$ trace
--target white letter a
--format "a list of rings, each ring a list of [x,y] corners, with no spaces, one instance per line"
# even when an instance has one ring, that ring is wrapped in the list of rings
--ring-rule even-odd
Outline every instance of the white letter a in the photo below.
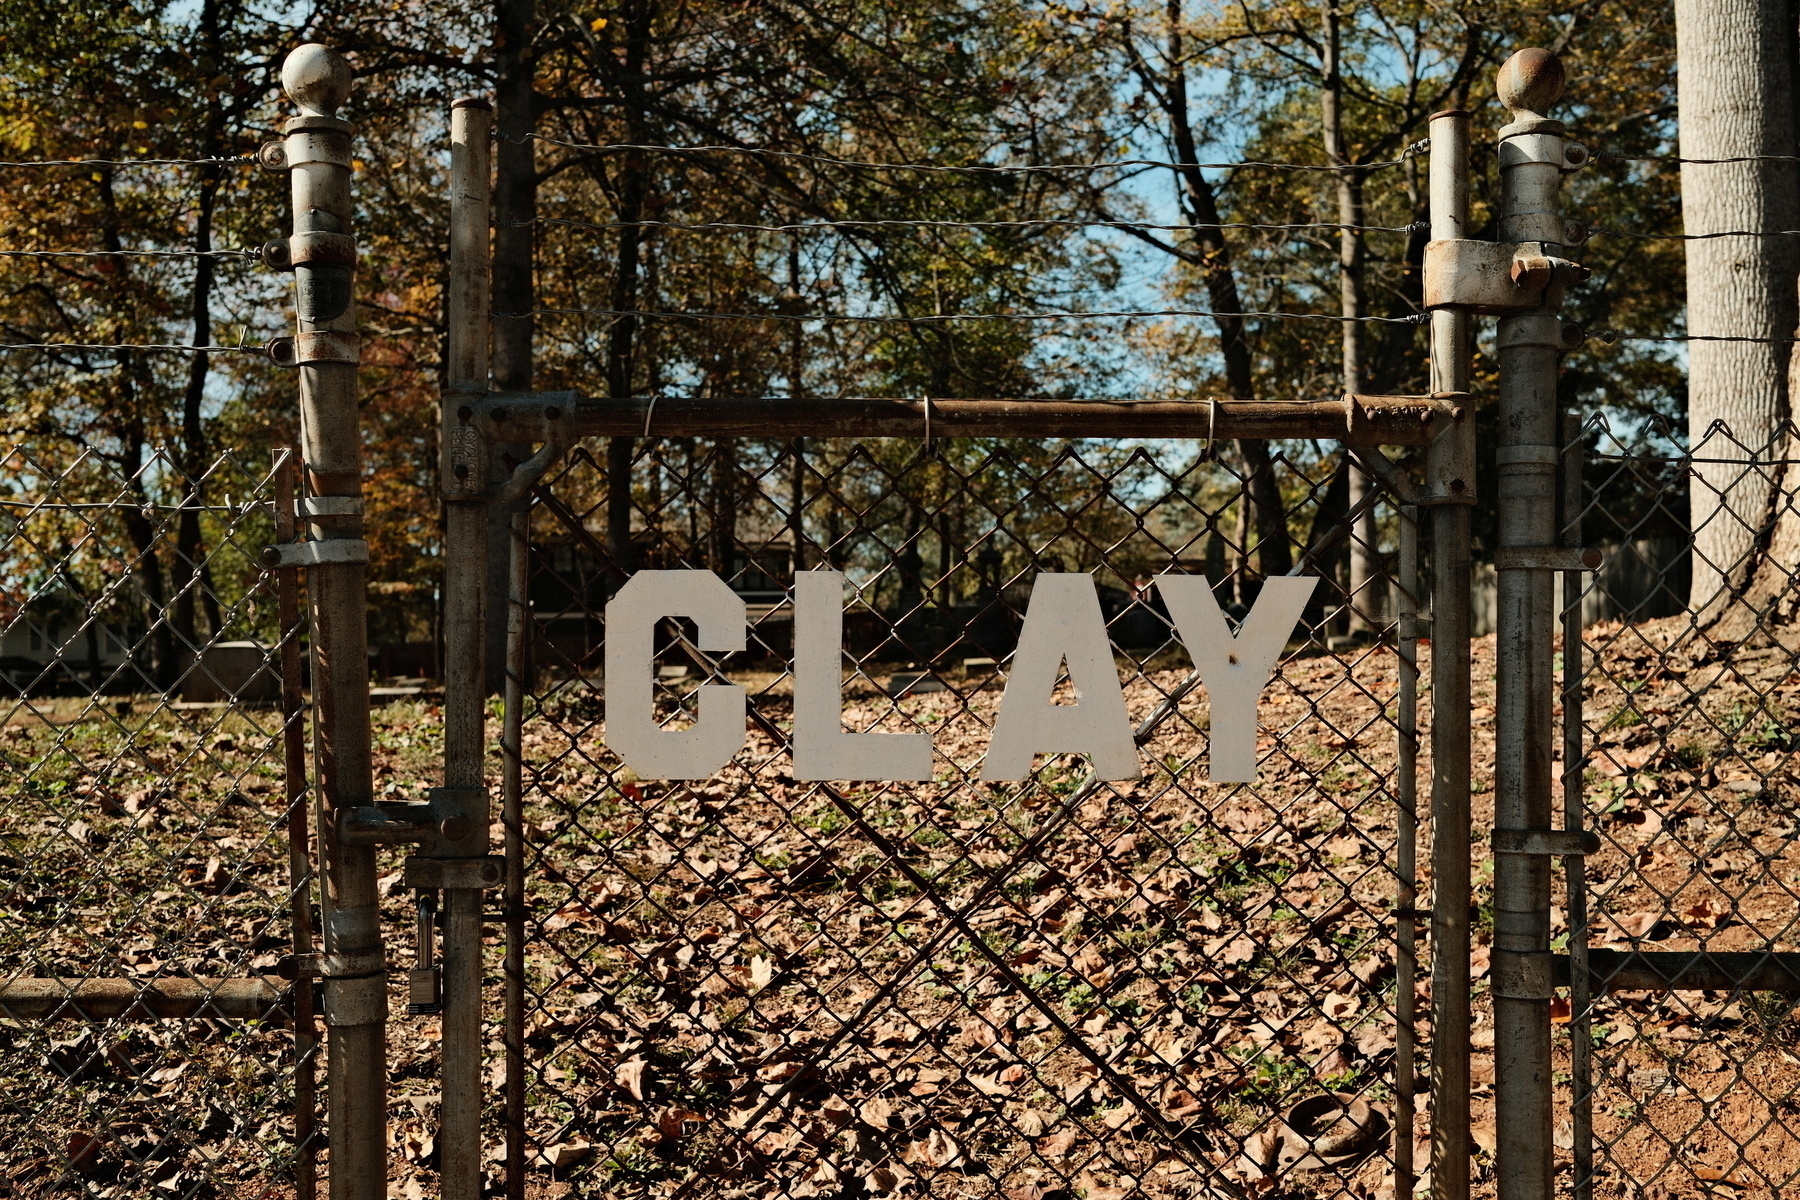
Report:
[[[1037,576],[982,772],[982,781],[1022,780],[1028,776],[1035,753],[1086,753],[1097,776],[1106,780],[1136,779],[1142,771],[1093,577],[1083,573],[1044,573]],[[1066,661],[1079,703],[1061,706],[1051,702],[1059,667]]]

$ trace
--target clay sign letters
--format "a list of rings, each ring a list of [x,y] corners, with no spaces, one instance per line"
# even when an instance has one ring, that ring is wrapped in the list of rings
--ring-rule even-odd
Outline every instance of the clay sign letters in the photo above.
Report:
[[[1142,770],[1093,577],[1080,572],[1037,575],[982,769],[983,781],[1024,780],[1037,753],[1088,755],[1099,778],[1133,780]],[[699,689],[696,721],[686,730],[661,729],[653,712],[654,630],[663,618],[684,617],[697,623],[697,647],[708,652],[742,651],[746,643],[746,602],[710,571],[648,569],[633,576],[606,607],[605,740],[633,771],[645,779],[704,779],[721,769],[746,742],[746,695],[738,684],[707,684]],[[1256,704],[1318,581],[1315,577],[1267,578],[1250,612],[1234,635],[1203,575],[1159,575],[1154,582],[1205,689],[1210,719],[1210,780],[1249,783],[1256,776]],[[932,777],[933,744],[929,733],[853,733],[843,729],[841,673],[844,575],[821,570],[799,573],[795,584],[793,776],[798,780],[926,781]],[[1064,664],[1077,696],[1074,704],[1052,703],[1053,688]]]

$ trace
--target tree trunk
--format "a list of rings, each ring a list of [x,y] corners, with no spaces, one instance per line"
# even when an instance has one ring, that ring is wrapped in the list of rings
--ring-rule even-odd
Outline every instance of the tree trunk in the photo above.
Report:
[[[625,153],[616,181],[618,238],[611,302],[613,311],[630,314],[638,305],[640,264],[644,238],[643,221],[649,184],[645,158],[639,151]],[[607,441],[607,546],[613,558],[616,586],[622,587],[636,567],[631,539],[631,493],[635,438],[616,436]],[[622,79],[628,143],[649,143],[647,123],[648,100],[642,84],[651,30],[651,5],[640,3],[629,5]],[[614,318],[607,345],[606,376],[608,397],[622,401],[633,395],[633,352],[640,319],[631,314]]]
[[[1361,174],[1351,166],[1343,138],[1343,92],[1341,41],[1341,15],[1338,0],[1327,0],[1321,49],[1321,125],[1327,162],[1340,169],[1334,173],[1339,231],[1340,312],[1346,319],[1341,325],[1342,391],[1360,395],[1364,390],[1364,379],[1361,318],[1365,315],[1364,278],[1365,242],[1361,229],[1364,207]],[[1379,531],[1372,506],[1356,521],[1347,545],[1349,563],[1348,622],[1351,633],[1367,634],[1373,630],[1381,618],[1380,571],[1376,547]],[[1354,511],[1375,484],[1363,470],[1346,456],[1349,511]]]
[[[1741,462],[1696,462],[1689,495],[1694,548],[1690,606],[1716,639],[1738,641],[1751,635],[1769,607],[1786,598],[1796,537],[1777,527],[1795,484],[1777,465],[1747,465],[1781,458],[1789,448],[1778,434],[1790,414],[1789,366],[1797,318],[1796,253],[1788,238],[1729,237],[1686,242],[1689,333],[1778,339],[1765,342],[1689,342],[1689,440],[1699,457]],[[1792,59],[1796,17],[1786,0],[1677,0],[1680,150],[1687,159],[1795,154]],[[1682,166],[1683,219],[1688,235],[1734,230],[1791,230],[1800,219],[1794,163],[1764,162]],[[1771,553],[1785,546],[1786,562]]]
[[[534,263],[537,179],[533,133],[538,98],[535,89],[536,58],[531,46],[537,29],[536,0],[498,0],[496,7],[496,144],[491,286],[493,312],[500,315],[493,320],[492,376],[496,390],[527,391],[532,387],[535,292]],[[485,635],[486,681],[490,694],[504,688],[512,515],[530,506],[529,499],[488,506]],[[511,474],[505,460],[522,461],[534,450],[529,443],[503,443],[497,447],[496,476]]]
[[[1194,238],[1203,252],[1201,275],[1216,319],[1229,392],[1235,401],[1255,399],[1252,359],[1241,315],[1242,305],[1214,191],[1197,164],[1199,160],[1188,104],[1179,0],[1170,0],[1167,8],[1169,76],[1163,81],[1163,94],[1182,181]],[[1262,576],[1285,575],[1293,563],[1285,515],[1266,442],[1245,440],[1237,442],[1247,471],[1244,484],[1253,514],[1257,543],[1255,547]]]
[[[206,592],[206,581],[202,576],[202,536],[200,507],[204,501],[207,450],[202,411],[210,365],[206,353],[192,354],[182,409],[181,497],[182,509],[178,516],[174,576],[175,605],[173,619],[176,633],[185,643],[185,654],[198,656],[203,642],[196,624],[196,600]],[[215,276],[211,234],[221,171],[217,165],[207,165],[200,174],[193,245],[197,253],[190,310],[193,346],[203,346],[212,343],[211,298]],[[208,103],[201,146],[206,157],[213,158],[220,154],[223,126],[221,98],[215,91]],[[217,5],[208,1],[200,13],[201,47],[213,62],[221,61]],[[216,599],[208,596],[209,640],[219,634]]]

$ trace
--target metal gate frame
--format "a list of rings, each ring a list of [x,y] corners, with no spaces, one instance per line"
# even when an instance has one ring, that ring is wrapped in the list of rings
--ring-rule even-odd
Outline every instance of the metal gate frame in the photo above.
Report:
[[[482,785],[487,568],[487,505],[516,501],[581,438],[589,436],[846,436],[923,438],[975,435],[1037,437],[1313,438],[1344,443],[1408,515],[1430,509],[1435,564],[1429,618],[1401,612],[1403,661],[1424,628],[1432,639],[1434,710],[1457,715],[1469,711],[1470,515],[1475,498],[1473,412],[1468,400],[1469,309],[1444,302],[1433,311],[1431,396],[1344,396],[1340,402],[1163,404],[875,398],[826,400],[596,399],[569,392],[488,391],[491,105],[465,98],[451,108],[452,177],[449,368],[442,410],[442,478],[445,491],[445,785],[424,818],[468,820],[458,859],[438,849],[408,860],[408,885],[444,889],[442,1193],[447,1200],[477,1200],[483,1187],[480,1154],[481,1033],[479,888],[502,882],[507,926],[504,1035],[507,1195],[525,1195],[522,943],[521,726],[526,570],[524,513],[514,515],[503,736],[505,759],[501,813],[506,835],[499,871],[477,878],[462,869],[486,863],[489,799]],[[1468,1188],[1469,864],[1470,739],[1467,718],[1431,724],[1434,885],[1430,913],[1433,952],[1432,1177],[1435,1198],[1461,1200]],[[1461,239],[1468,225],[1468,113],[1450,112],[1432,118],[1431,205],[1434,238]],[[1417,822],[1402,822],[1396,911],[1400,961],[1416,955],[1416,896],[1411,847]],[[1412,1190],[1412,1089],[1397,1087],[1396,1174]],[[1422,449],[1425,485],[1417,489],[1378,448],[1386,444]],[[1403,804],[1411,811],[1416,727],[1407,723],[1401,752]],[[1410,1006],[1404,1005],[1396,1067],[1411,1073]],[[538,446],[524,462],[499,460],[501,443]],[[1415,685],[1403,669],[1403,707],[1410,714]]]

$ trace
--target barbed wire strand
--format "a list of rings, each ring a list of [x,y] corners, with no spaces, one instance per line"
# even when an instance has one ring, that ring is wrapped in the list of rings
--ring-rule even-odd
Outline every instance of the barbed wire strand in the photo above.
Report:
[[[1235,223],[1199,224],[1169,224],[1115,220],[1089,220],[1060,218],[1037,220],[973,221],[922,219],[886,219],[813,221],[771,225],[727,222],[679,223],[652,221],[624,222],[587,222],[570,219],[541,217],[531,221],[495,222],[496,228],[523,228],[535,226],[556,226],[606,232],[629,228],[653,229],[678,232],[714,232],[801,233],[829,231],[834,229],[933,228],[970,230],[1052,228],[1108,228],[1132,230],[1176,232],[1194,230],[1293,232],[1306,230],[1409,234],[1429,228],[1424,222],[1403,226],[1356,225],[1320,222],[1281,224]]]
[[[192,159],[72,159],[0,161],[0,169],[21,169],[61,167],[111,166],[128,167],[177,166],[238,165],[257,162],[256,155],[245,155]]]
[[[677,154],[733,153],[857,169],[984,175],[1049,173],[1063,171],[1086,172],[1134,167],[1229,170],[1251,168],[1315,172],[1371,171],[1399,166],[1429,147],[1428,138],[1408,145],[1398,158],[1367,163],[1331,164],[1303,164],[1261,160],[1193,163],[1141,158],[1096,161],[1083,163],[1004,165],[946,165],[922,163],[860,161],[789,151],[730,145],[670,145],[627,143],[582,143],[531,133],[525,138],[574,150],[604,153],[643,152]],[[500,140],[525,141],[496,134]]]
[[[92,351],[96,352],[139,351],[191,353],[246,353],[262,356],[265,352],[261,346],[238,345],[210,345],[200,346],[176,344],[106,344],[69,342],[65,343],[0,343],[0,351]]]
[[[261,257],[260,251],[236,249],[204,251],[184,250],[133,250],[104,251],[22,250],[0,250],[0,258],[178,258],[182,259],[205,258],[229,259],[234,258],[257,259]]]
[[[979,314],[938,314],[915,316],[878,315],[688,312],[578,308],[538,308],[525,313],[493,312],[494,319],[522,319],[541,316],[635,317],[653,319],[766,321],[920,325],[939,323],[993,321],[1037,321],[1177,317],[1262,319],[1403,325],[1427,324],[1430,315],[1422,313],[1401,317],[1349,316],[1332,314],[1267,311],[1221,312],[1181,309]]]
[[[1718,158],[1694,158],[1677,155],[1629,155],[1608,151],[1599,151],[1594,154],[1595,158],[1605,161],[1659,163],[1670,163],[1688,165],[1717,165],[1766,162],[1800,163],[1800,155],[1755,155]]]
[[[1763,337],[1736,335],[1700,335],[1686,334],[1656,335],[1620,333],[1603,329],[1588,332],[1587,338],[1608,345],[1624,342],[1678,343],[1697,342],[1720,342],[1782,345],[1800,343],[1800,337]]]
[[[1775,230],[1771,231],[1733,230],[1700,234],[1672,233],[1643,233],[1597,228],[1592,228],[1589,236],[1602,236],[1616,238],[1640,240],[1662,240],[1685,241],[1710,240],[1735,237],[1770,238],[1800,236],[1800,230]]]

